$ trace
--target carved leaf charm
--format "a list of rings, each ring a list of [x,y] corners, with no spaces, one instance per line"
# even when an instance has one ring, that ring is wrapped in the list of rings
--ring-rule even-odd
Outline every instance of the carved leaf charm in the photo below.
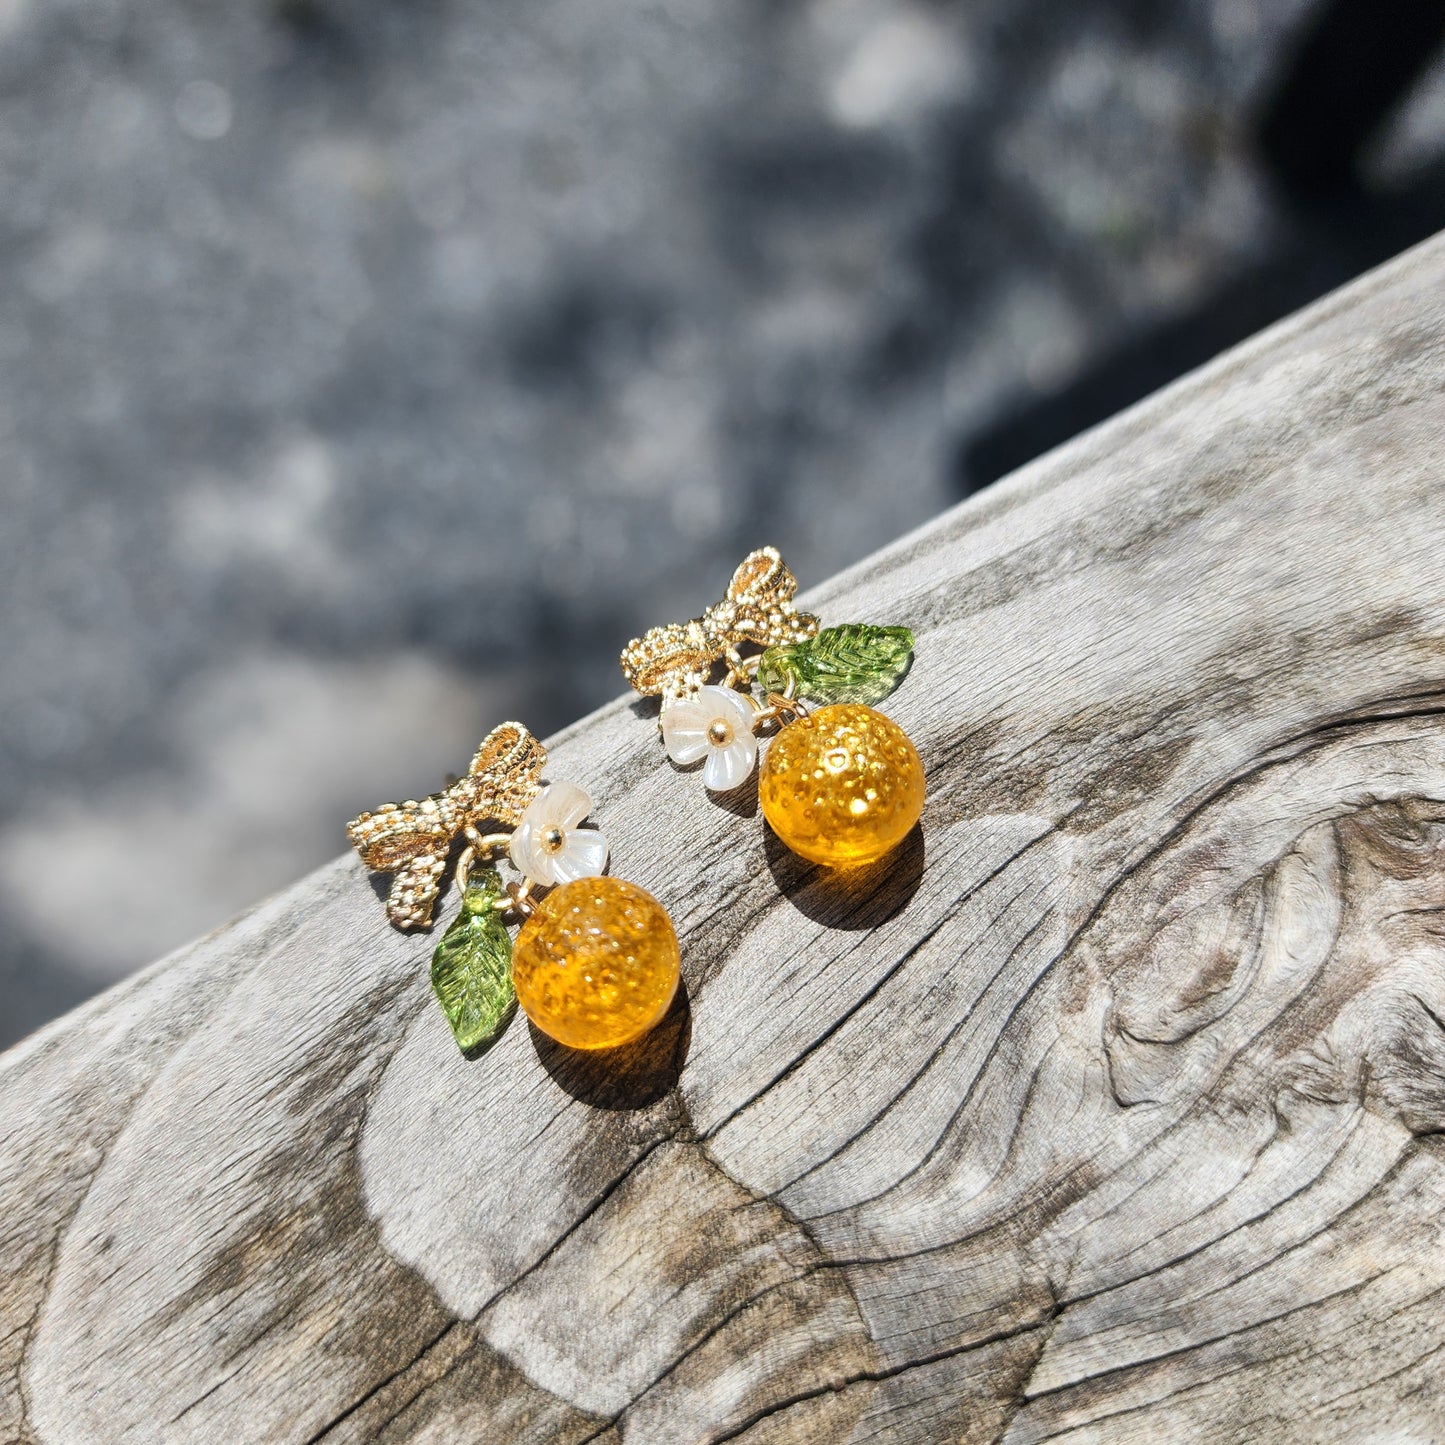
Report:
[[[500,1035],[515,1008],[516,998],[512,976],[512,946],[510,936],[494,904],[504,893],[498,872],[485,868],[472,875],[465,890],[460,914],[446,931],[433,953],[431,983],[461,1050],[467,1055],[486,1048]]]
[[[914,642],[912,630],[902,626],[878,626],[854,623],[823,629],[810,640],[768,649],[761,657],[756,680],[765,691],[783,693],[791,686],[794,695],[822,704],[845,702],[871,704],[886,698],[899,684],[911,664]]]

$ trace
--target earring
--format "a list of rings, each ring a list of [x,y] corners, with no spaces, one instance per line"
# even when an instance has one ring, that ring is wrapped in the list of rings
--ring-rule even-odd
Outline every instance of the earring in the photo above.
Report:
[[[681,975],[678,945],[669,914],[655,898],[631,882],[604,876],[610,848],[600,831],[582,826],[593,804],[583,789],[567,781],[542,784],[547,752],[523,725],[508,721],[487,735],[463,779],[419,802],[390,803],[356,818],[346,827],[350,840],[368,869],[394,874],[386,904],[388,917],[398,929],[427,928],[454,844],[465,839],[452,871],[462,907],[434,950],[431,981],[460,1049],[470,1055],[498,1038],[518,1004],[535,1027],[566,1047],[593,1050],[619,1047],[640,1037],[663,1018],[671,1004]],[[496,863],[507,860],[519,878],[504,885]],[[505,924],[508,917],[521,921],[514,949]],[[482,833],[482,825],[499,825],[498,831]]]
[[[660,728],[667,755],[681,767],[704,761],[703,782],[710,791],[727,792],[744,784],[758,762],[760,737],[768,739],[762,760],[758,795],[766,822],[786,845],[812,862],[838,866],[870,863],[886,855],[906,837],[921,816],[926,782],[918,752],[902,728],[872,706],[896,689],[912,663],[914,638],[908,627],[847,624],[819,630],[819,619],[795,608],[796,580],[774,547],[752,552],[735,572],[724,599],[688,623],[659,626],[629,643],[621,657],[622,671],[639,694],[661,696]],[[720,686],[708,682],[718,664],[727,666]],[[763,651],[744,658],[744,645]]]

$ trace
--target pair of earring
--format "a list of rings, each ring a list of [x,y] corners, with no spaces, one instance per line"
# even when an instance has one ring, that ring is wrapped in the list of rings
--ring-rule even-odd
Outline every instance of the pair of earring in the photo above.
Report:
[[[599,830],[585,825],[593,804],[583,788],[564,780],[543,784],[546,750],[520,723],[507,722],[488,734],[464,777],[437,794],[364,813],[347,825],[350,840],[368,869],[393,874],[386,914],[397,928],[428,928],[449,863],[462,905],[432,954],[431,982],[460,1049],[471,1056],[498,1038],[518,1005],[538,1029],[566,1047],[595,1050],[621,1047],[641,1037],[667,1014],[680,980],[680,954],[671,919],[660,902],[634,883],[606,876],[609,847]],[[912,662],[913,638],[908,628],[849,624],[820,630],[819,619],[795,608],[796,580],[773,547],[751,553],[734,574],[724,599],[688,623],[661,625],[629,643],[620,660],[625,677],[641,695],[661,697],[659,722],[666,754],[680,767],[700,763],[708,790],[727,793],[745,784],[762,761],[758,787],[763,817],[782,842],[812,862],[842,867],[876,861],[896,847],[920,820],[925,779],[918,753],[902,728],[873,707],[898,686]],[[517,877],[505,884],[498,866],[505,859]],[[514,946],[506,925],[520,924]]]

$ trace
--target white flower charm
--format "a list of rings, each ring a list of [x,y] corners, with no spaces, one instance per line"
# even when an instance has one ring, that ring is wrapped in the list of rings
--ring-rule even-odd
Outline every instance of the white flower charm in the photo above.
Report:
[[[593,805],[589,795],[575,784],[563,781],[545,785],[523,812],[511,838],[509,850],[512,861],[524,877],[548,886],[601,875],[607,866],[609,846],[604,836],[596,830],[579,827]]]
[[[729,687],[707,686],[663,709],[660,725],[667,754],[679,766],[694,763],[705,757],[704,780],[707,789],[720,792],[737,788],[749,777],[757,761],[758,745],[753,730],[755,711],[748,699]]]

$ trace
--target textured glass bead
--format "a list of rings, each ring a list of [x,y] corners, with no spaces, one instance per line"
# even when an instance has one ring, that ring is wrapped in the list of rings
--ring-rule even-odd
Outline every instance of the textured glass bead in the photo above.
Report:
[[[903,728],[884,715],[862,704],[843,703],[824,707],[783,727],[767,748],[760,774],[760,802],[767,823],[786,845],[809,860],[830,865],[864,864],[878,859],[900,843],[917,822],[923,809],[925,782],[920,757]]]
[[[661,1020],[672,1002],[680,976],[679,949],[670,918],[661,904],[643,889],[622,879],[595,877],[567,883],[548,894],[519,930],[514,950],[513,977],[519,1003],[533,1024],[561,1044],[576,1049],[606,1049],[632,1042]]]

